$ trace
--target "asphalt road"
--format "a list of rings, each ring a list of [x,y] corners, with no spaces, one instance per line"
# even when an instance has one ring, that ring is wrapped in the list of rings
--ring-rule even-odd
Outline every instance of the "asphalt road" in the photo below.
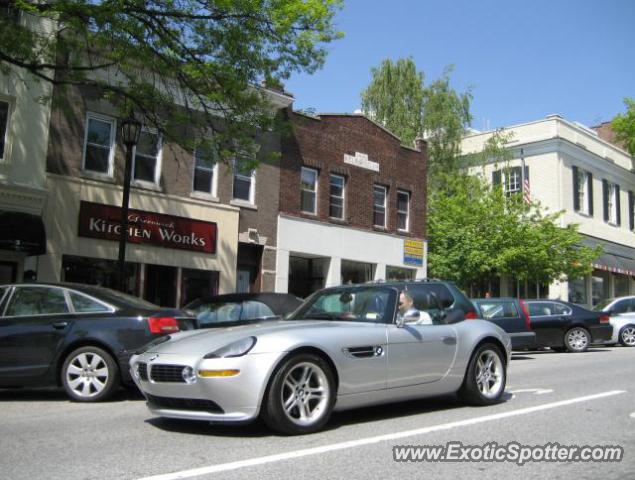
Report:
[[[204,423],[164,420],[152,417],[139,394],[124,391],[112,402],[97,404],[79,404],[68,402],[62,392],[47,390],[0,390],[0,478],[9,480],[32,479],[144,479],[148,477],[164,480],[180,478],[211,479],[300,479],[304,480],[333,478],[364,479],[396,478],[401,479],[476,478],[625,479],[635,477],[635,348],[594,348],[583,354],[542,352],[515,354],[510,366],[506,401],[493,407],[464,407],[453,396],[391,405],[334,414],[326,431],[300,438],[274,435],[259,423],[243,426],[212,426]],[[531,446],[556,442],[562,445],[622,445],[625,457],[618,463],[531,463],[521,466],[511,463],[444,462],[397,463],[393,459],[393,445],[442,445],[458,440],[466,445],[483,445],[493,441],[501,445],[514,441]]]

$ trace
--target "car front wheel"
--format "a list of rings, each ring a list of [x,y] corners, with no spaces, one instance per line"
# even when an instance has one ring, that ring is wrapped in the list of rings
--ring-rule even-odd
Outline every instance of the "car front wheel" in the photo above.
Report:
[[[477,405],[489,405],[499,402],[504,392],[506,381],[506,369],[504,360],[499,348],[495,345],[490,343],[485,343],[478,348],[471,357],[463,384],[459,392],[460,397],[468,404]]]
[[[565,333],[564,342],[565,346],[569,352],[578,353],[586,351],[589,345],[591,340],[589,332],[585,329],[581,327],[574,327]]]
[[[119,383],[119,371],[116,363],[110,354],[100,348],[92,346],[87,346],[76,349],[67,356],[62,367],[61,378],[65,391],[72,400],[82,402],[94,402],[106,400],[114,393]]]
[[[635,347],[635,325],[625,325],[620,331],[619,336],[619,340],[622,345],[628,347]]]
[[[262,417],[266,424],[271,428],[285,434],[302,434],[315,432],[323,427],[329,419],[335,400],[335,384],[332,371],[327,362],[319,356],[311,354],[300,354],[288,358],[276,372],[271,381],[264,401]]]

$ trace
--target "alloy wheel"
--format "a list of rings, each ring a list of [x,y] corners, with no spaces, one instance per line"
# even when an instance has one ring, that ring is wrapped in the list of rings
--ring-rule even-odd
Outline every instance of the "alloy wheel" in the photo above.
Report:
[[[575,351],[582,351],[586,349],[588,345],[589,341],[588,335],[584,329],[578,328],[574,328],[568,332],[567,337],[567,343],[570,348]]]
[[[633,326],[628,326],[623,329],[621,333],[621,339],[624,345],[631,347],[635,346],[635,327]]]
[[[93,352],[83,352],[72,358],[66,369],[66,381],[70,389],[79,397],[84,398],[88,398],[96,396],[103,392],[107,385],[110,374],[108,367],[104,358]]]
[[[497,353],[491,350],[484,350],[479,356],[476,365],[476,383],[479,390],[482,395],[487,398],[494,398],[499,394],[502,387],[504,374],[502,361]]]
[[[303,362],[294,366],[287,374],[282,383],[282,393],[281,398],[284,413],[289,420],[298,426],[308,426],[318,421],[326,413],[331,394],[328,380],[324,371],[317,365],[310,362]]]

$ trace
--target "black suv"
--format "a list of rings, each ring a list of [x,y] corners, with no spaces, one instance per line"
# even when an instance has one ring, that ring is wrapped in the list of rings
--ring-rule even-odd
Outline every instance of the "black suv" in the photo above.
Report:
[[[393,286],[399,289],[407,291],[413,299],[414,308],[421,310],[430,311],[436,308],[443,311],[443,323],[453,323],[467,319],[474,319],[479,318],[476,308],[469,299],[453,282],[434,279],[420,279],[422,280],[402,281],[395,281],[381,282],[389,286]]]
[[[478,310],[479,317],[496,324],[506,331],[510,335],[512,342],[512,349],[517,350],[534,348],[536,345],[536,333],[533,331],[527,306],[524,301],[516,298],[486,298],[482,299],[471,299]]]

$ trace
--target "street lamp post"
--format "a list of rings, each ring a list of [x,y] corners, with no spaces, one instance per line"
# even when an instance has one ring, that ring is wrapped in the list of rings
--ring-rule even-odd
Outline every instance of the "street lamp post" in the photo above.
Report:
[[[125,263],[126,246],[128,233],[128,225],[129,221],[128,217],[132,162],[132,154],[134,146],[138,143],[141,131],[141,123],[133,117],[128,117],[121,122],[121,136],[126,149],[124,174],[123,193],[121,212],[120,232],[118,257],[119,275],[119,288],[122,292],[126,292]]]

